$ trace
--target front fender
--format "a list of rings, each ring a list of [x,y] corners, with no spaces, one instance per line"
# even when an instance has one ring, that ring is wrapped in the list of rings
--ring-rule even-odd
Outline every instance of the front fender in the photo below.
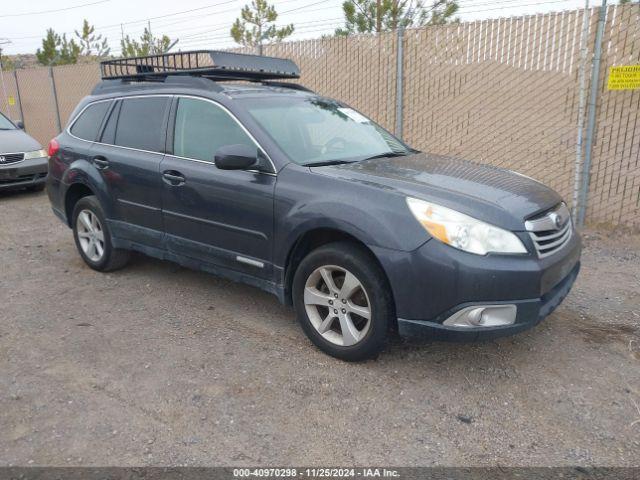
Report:
[[[428,240],[429,236],[412,215],[408,208],[404,197],[393,192],[379,189],[372,185],[361,183],[354,183],[321,175],[312,174],[307,169],[286,167],[279,174],[276,189],[275,214],[276,219],[274,263],[282,267],[286,262],[288,253],[299,238],[307,232],[315,229],[326,228],[338,230],[350,235],[369,246],[404,251],[413,251]]]

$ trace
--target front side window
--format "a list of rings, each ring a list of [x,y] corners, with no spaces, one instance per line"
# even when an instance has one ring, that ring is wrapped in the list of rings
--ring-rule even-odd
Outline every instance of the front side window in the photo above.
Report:
[[[73,124],[71,128],[71,133],[78,138],[89,141],[95,141],[97,137],[103,119],[111,103],[110,101],[104,101],[89,105],[80,115]]]
[[[258,148],[253,141],[230,115],[226,111],[212,103],[207,101],[189,98],[180,98],[177,107],[174,132],[173,154],[177,156],[206,161],[213,161],[215,153],[221,146],[240,144]]]
[[[12,130],[16,129],[12,122],[9,121],[4,115],[0,113],[0,130]]]
[[[356,161],[378,155],[405,155],[412,151],[398,139],[363,115],[352,109],[332,100],[316,97],[306,97],[298,98],[273,96],[269,98],[244,100],[245,107],[251,115],[289,157],[293,161],[302,165],[311,165],[325,162]]]
[[[143,97],[139,98],[127,98],[122,100],[115,135],[115,145],[149,151],[158,152],[163,151],[163,132],[165,113],[170,101],[170,97]]]

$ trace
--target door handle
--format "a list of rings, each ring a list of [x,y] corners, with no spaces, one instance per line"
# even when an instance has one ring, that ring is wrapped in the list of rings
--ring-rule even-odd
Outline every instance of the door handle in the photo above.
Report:
[[[92,159],[93,164],[99,169],[105,169],[109,167],[109,162],[105,157],[99,156],[97,156]]]
[[[181,185],[185,183],[185,177],[179,172],[173,170],[169,170],[163,172],[162,176],[164,181],[170,185],[177,186]]]

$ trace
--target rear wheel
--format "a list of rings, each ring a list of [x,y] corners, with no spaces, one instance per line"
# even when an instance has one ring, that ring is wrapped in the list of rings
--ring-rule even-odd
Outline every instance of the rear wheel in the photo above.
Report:
[[[302,260],[295,274],[293,284],[293,298],[298,318],[304,331],[314,344],[330,355],[348,361],[356,361],[374,357],[383,349],[387,339],[394,312],[392,296],[384,273],[369,253],[354,244],[347,242],[339,242],[320,247]]]
[[[105,216],[99,202],[95,196],[87,196],[80,199],[75,206],[73,213],[73,232],[76,245],[79,252],[84,261],[92,268],[99,271],[112,271],[123,267],[129,259],[129,254],[128,250],[117,249],[113,247]]]

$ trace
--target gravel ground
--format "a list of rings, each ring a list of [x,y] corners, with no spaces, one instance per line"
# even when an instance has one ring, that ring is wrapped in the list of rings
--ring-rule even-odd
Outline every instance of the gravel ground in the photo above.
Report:
[[[109,274],[96,273],[83,264],[74,247],[71,232],[52,215],[46,195],[25,192],[0,195],[0,465],[353,465],[559,465],[640,466],[640,236],[627,235],[618,241],[611,232],[586,232],[582,274],[565,303],[539,327],[518,336],[480,344],[410,344],[396,340],[378,360],[354,365],[335,360],[314,349],[295,322],[293,312],[259,290],[139,255],[123,270]]]

